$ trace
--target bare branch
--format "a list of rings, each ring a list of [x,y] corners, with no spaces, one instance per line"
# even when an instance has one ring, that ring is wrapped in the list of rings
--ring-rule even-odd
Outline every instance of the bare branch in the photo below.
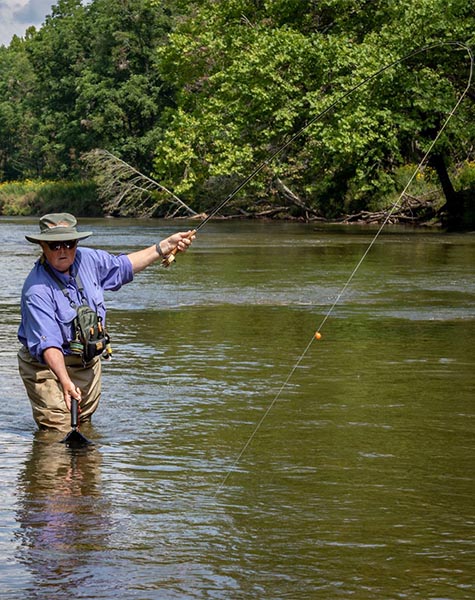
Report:
[[[319,212],[307,205],[287,186],[283,182],[278,176],[275,181],[277,189],[281,194],[285,198],[300,208],[304,210],[307,215],[309,213],[316,217],[320,217]]]
[[[194,216],[198,214],[186,204],[169,189],[144,174],[106,150],[96,149],[87,153],[83,154],[82,158],[94,174],[94,178],[98,186],[99,196],[104,202],[104,209],[110,213],[119,213],[126,216],[151,217],[161,205],[171,204],[174,209],[171,214],[175,216],[181,211],[185,211],[186,216]],[[171,213],[168,211],[167,216]]]

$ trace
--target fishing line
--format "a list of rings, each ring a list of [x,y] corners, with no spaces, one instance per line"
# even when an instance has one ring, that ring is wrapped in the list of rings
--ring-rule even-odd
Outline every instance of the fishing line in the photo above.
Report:
[[[280,397],[295,372],[300,365],[315,340],[321,339],[321,331],[374,245],[394,212],[400,205],[401,201],[417,175],[426,163],[431,152],[457,110],[471,86],[474,67],[474,58],[471,48],[462,42],[440,42],[415,51],[403,57],[380,69],[344,94],[302,128],[296,134],[265,161],[234,191],[219,206],[200,226],[202,226],[217,212],[248,182],[300,135],[308,127],[330,111],[334,106],[365,84],[374,79],[388,69],[422,52],[444,45],[459,46],[467,51],[470,59],[469,75],[466,86],[411,176],[397,199],[392,205],[379,228],[328,310],[325,314],[323,319],[304,350],[294,365],[273,399],[268,406],[249,437],[214,493],[214,499],[223,487],[253,440],[262,425]]]

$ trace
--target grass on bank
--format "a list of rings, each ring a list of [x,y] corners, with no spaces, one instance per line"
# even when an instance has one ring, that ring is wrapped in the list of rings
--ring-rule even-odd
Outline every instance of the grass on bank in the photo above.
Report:
[[[96,183],[91,180],[68,181],[32,180],[24,180],[0,183],[0,216],[37,216],[52,212],[70,212],[80,217],[100,217],[105,215],[104,204],[100,201]],[[445,200],[436,173],[428,166],[423,171],[419,172],[410,185],[406,193],[420,202],[421,221],[430,220],[444,204]],[[451,174],[454,189],[462,191],[464,198],[464,217],[465,225],[473,227],[475,223],[475,161],[466,160],[459,164]],[[394,192],[383,197],[375,197],[366,204],[366,210],[370,213],[384,212],[397,201],[400,193],[405,187],[415,170],[415,165],[404,165],[395,170],[394,176]],[[253,200],[248,198],[243,200],[250,211]],[[293,207],[289,205],[287,217],[291,217]],[[344,211],[345,207],[340,206],[340,211]],[[287,218],[283,212],[280,217]]]
[[[103,215],[102,205],[98,200],[96,184],[91,181],[58,181],[25,180],[0,183],[0,215],[7,216],[33,216],[56,212],[70,212],[78,216],[94,217]]]

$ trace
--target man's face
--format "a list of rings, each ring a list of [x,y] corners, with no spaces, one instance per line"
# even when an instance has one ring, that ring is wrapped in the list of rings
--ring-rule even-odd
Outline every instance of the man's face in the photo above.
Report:
[[[41,246],[47,261],[53,268],[63,273],[68,272],[75,259],[77,244],[77,240],[72,241],[52,242],[41,242]]]

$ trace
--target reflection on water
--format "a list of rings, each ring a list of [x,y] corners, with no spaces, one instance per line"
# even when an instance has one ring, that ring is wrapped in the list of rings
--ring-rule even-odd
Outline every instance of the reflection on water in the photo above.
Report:
[[[56,433],[36,432],[31,451],[27,457],[18,479],[17,521],[19,526],[16,533],[19,549],[16,557],[30,572],[36,589],[53,589],[54,593],[67,592],[70,585],[82,585],[93,576],[97,566],[94,557],[104,548],[110,529],[110,508],[101,493],[100,479],[101,453],[86,450],[72,451],[59,444]]]
[[[82,432],[96,443],[90,451],[71,452],[50,435],[35,433],[29,405],[16,372],[16,337],[19,289],[35,258],[35,250],[19,241],[32,220],[1,219],[0,273],[6,283],[0,291],[1,332],[7,343],[0,347],[0,485],[0,588],[7,599],[138,598],[142,600],[260,598],[387,600],[391,598],[467,600],[473,598],[473,452],[475,305],[475,237],[389,229],[374,248],[324,328],[322,341],[314,342],[237,464],[236,460],[370,240],[374,232],[352,228],[324,228],[295,224],[211,223],[189,253],[168,270],[153,267],[108,300],[115,358],[104,366],[104,395],[92,427]],[[90,243],[116,251],[140,247],[170,233],[170,223],[96,220],[88,224],[96,232]]]

